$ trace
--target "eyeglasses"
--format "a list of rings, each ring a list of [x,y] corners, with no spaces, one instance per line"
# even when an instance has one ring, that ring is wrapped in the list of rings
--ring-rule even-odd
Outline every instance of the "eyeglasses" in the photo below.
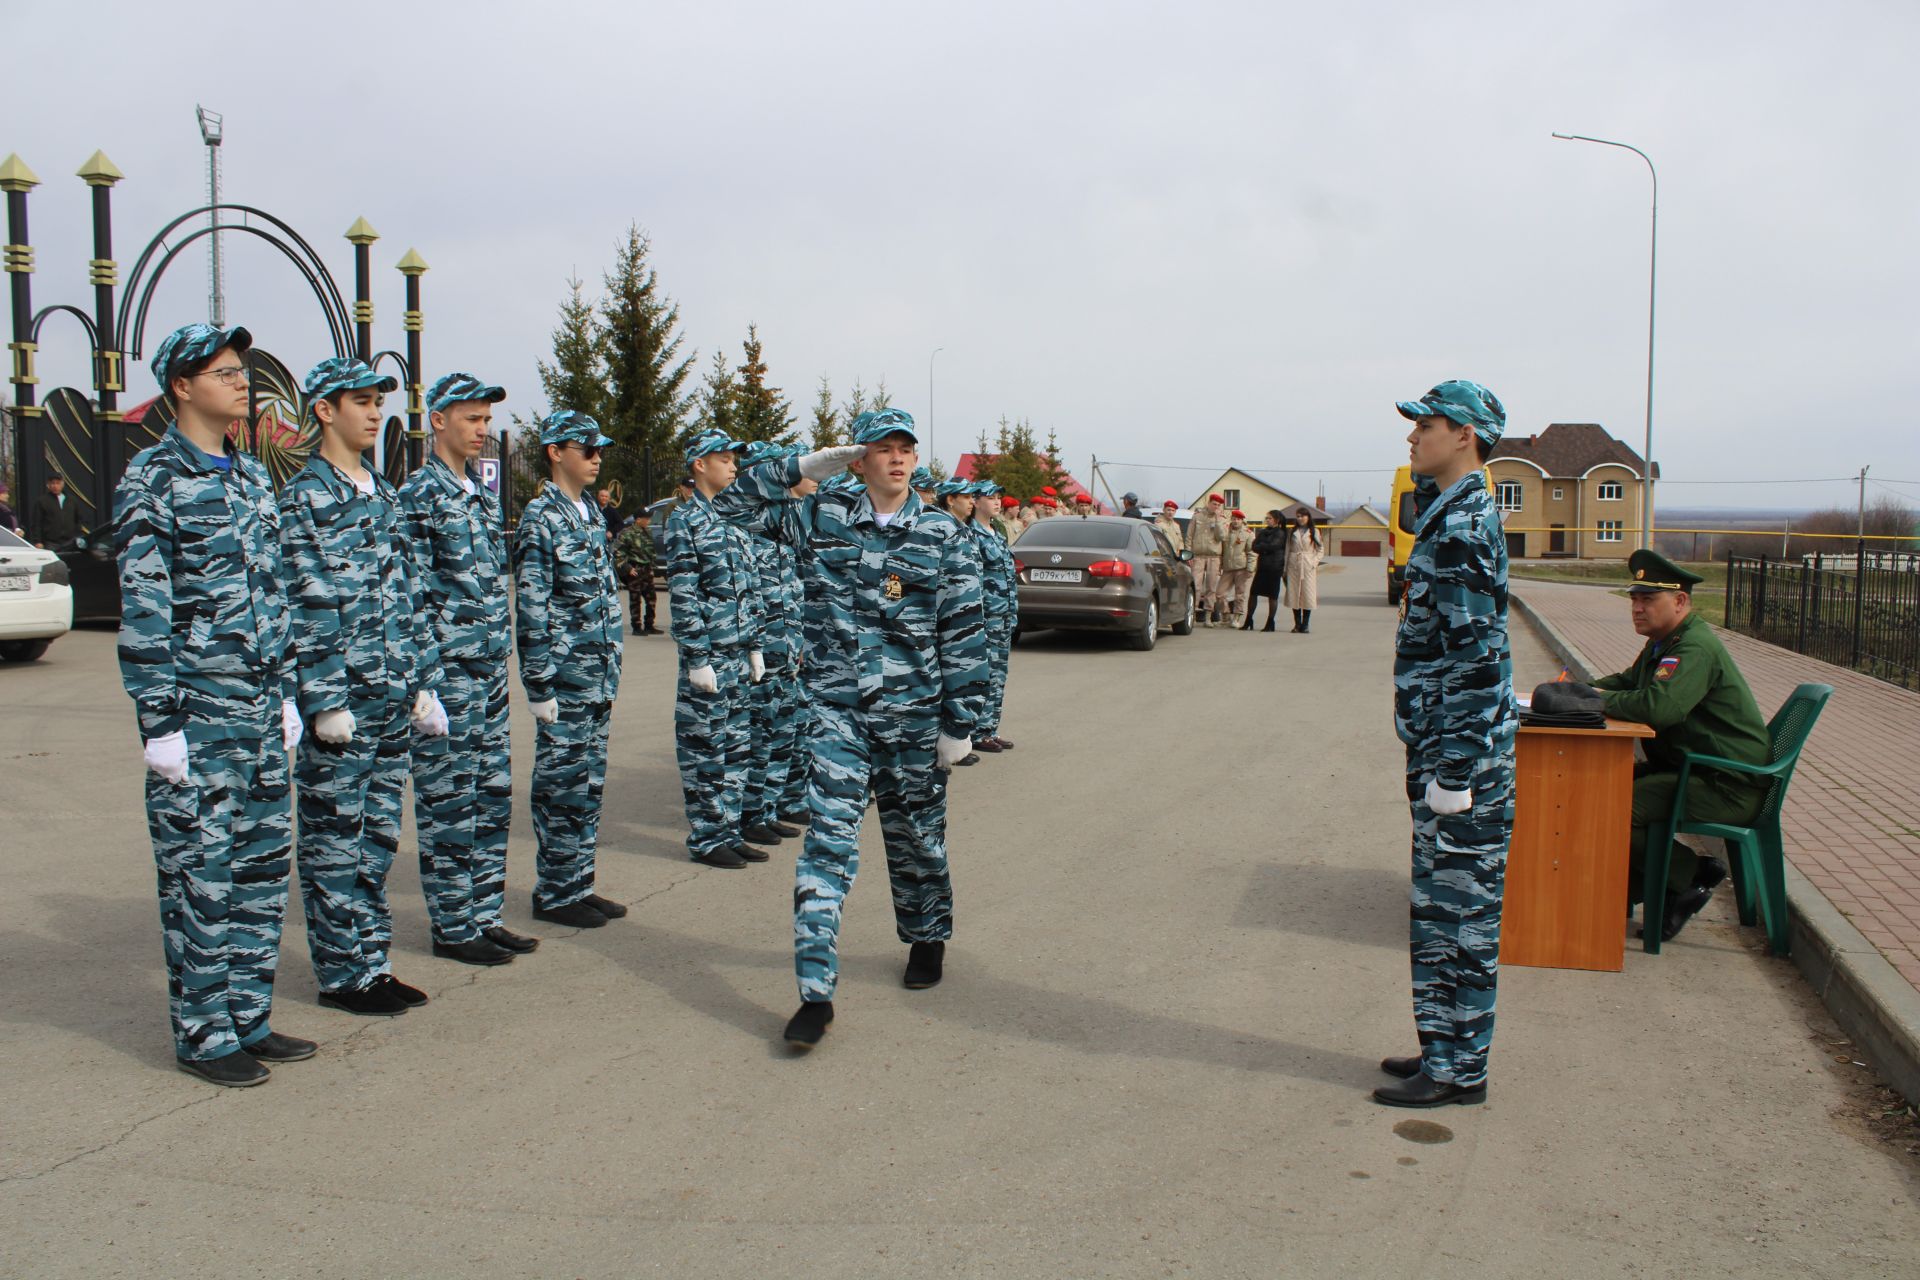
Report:
[[[583,458],[587,460],[594,460],[600,458],[603,447],[576,442],[568,442],[569,447],[577,448]]]
[[[244,366],[230,366],[217,369],[205,370],[197,376],[211,377],[221,384],[227,386],[234,386],[244,384],[250,381],[249,371]]]

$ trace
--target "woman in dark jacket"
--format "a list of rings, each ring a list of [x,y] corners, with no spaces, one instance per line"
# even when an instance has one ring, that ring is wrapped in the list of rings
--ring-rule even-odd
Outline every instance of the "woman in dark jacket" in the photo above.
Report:
[[[1265,525],[1255,536],[1253,547],[1258,559],[1245,621],[1241,629],[1254,630],[1254,616],[1259,599],[1264,598],[1268,606],[1267,622],[1262,630],[1272,632],[1283,582],[1288,538],[1280,512],[1274,510],[1267,513]]]

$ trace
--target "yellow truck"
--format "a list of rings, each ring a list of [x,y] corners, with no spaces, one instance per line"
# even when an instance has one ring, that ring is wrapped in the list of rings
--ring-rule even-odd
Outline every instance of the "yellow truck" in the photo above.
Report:
[[[1389,509],[1391,550],[1385,565],[1387,598],[1389,604],[1398,606],[1402,593],[1405,569],[1415,538],[1416,513],[1415,506],[1415,489],[1410,466],[1401,465],[1395,473]],[[1481,468],[1489,491],[1493,491],[1493,481],[1489,471]]]

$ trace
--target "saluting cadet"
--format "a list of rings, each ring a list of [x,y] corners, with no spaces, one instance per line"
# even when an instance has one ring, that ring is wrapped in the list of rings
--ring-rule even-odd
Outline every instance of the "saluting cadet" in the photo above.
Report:
[[[1410,932],[1414,1008],[1421,1053],[1382,1061],[1382,1070],[1405,1081],[1373,1091],[1376,1101],[1406,1108],[1485,1100],[1487,1061],[1493,1030],[1503,884],[1514,810],[1514,740],[1517,724],[1507,632],[1508,570],[1503,531],[1480,468],[1505,429],[1505,409],[1491,391],[1473,382],[1444,381],[1419,400],[1397,403],[1399,412],[1416,424],[1408,438],[1419,506],[1396,639],[1394,719],[1407,752],[1406,789],[1413,820]]]
[[[779,803],[787,785],[799,719],[798,694],[793,672],[798,640],[798,586],[788,573],[781,544],[757,534],[747,536],[757,579],[762,620],[760,649],[764,670],[762,678],[748,687],[749,762],[742,794],[742,840],[766,844],[799,836],[800,829],[781,823]],[[764,440],[749,443],[738,464],[743,468],[771,464],[792,456],[787,450]]]
[[[816,1045],[833,1017],[838,935],[845,898],[857,871],[859,830],[870,798],[877,802],[891,878],[898,936],[910,947],[904,981],[913,990],[933,986],[942,978],[945,943],[952,933],[952,896],[945,837],[948,770],[968,752],[987,686],[984,627],[975,541],[951,519],[931,514],[908,487],[919,443],[911,415],[893,409],[862,414],[851,425],[852,446],[822,450],[748,474],[719,500],[721,513],[761,528],[774,528],[801,552],[806,653],[803,677],[817,701],[810,827],[796,869],[795,918],[796,970],[802,1003],[783,1034],[789,1044]],[[825,480],[850,462],[865,479],[865,493],[830,487],[797,504],[782,502],[788,487],[803,477]]]
[[[785,630],[786,669],[773,723],[773,765],[770,785],[775,786],[774,811],[785,825],[803,829],[811,821],[807,801],[811,775],[811,702],[801,677],[803,652],[801,625],[802,590],[798,572],[798,555],[794,548],[783,541],[773,543],[777,556],[779,580],[783,586],[780,620]],[[804,477],[787,491],[794,502],[811,496],[820,486],[814,481]],[[800,446],[790,446],[769,463],[779,465],[803,452]],[[769,628],[776,624],[770,609]]]
[[[997,754],[1016,745],[1000,736],[998,730],[1004,699],[1013,633],[1017,624],[1017,581],[1013,555],[1004,538],[985,520],[999,486],[984,480],[973,485],[977,500],[974,522],[968,527],[978,540],[982,557],[982,592],[989,665],[988,690],[973,744],[976,750]]]
[[[269,1078],[264,1064],[312,1057],[315,1043],[271,1031],[269,1023],[292,841],[288,759],[303,731],[295,703],[277,507],[265,466],[230,443],[226,428],[248,415],[248,331],[193,324],[171,332],[158,346],[151,367],[176,420],[158,443],[136,454],[116,487],[114,526],[122,605],[118,652],[124,686],[135,703],[146,768],[145,800],[156,865],[170,1016],[178,1068],[218,1085],[249,1087]]]
[[[665,557],[670,589],[670,634],[680,649],[675,711],[676,752],[689,828],[687,847],[691,860],[722,869],[740,869],[750,862],[766,862],[770,855],[748,844],[744,827],[745,790],[752,761],[750,689],[765,676],[764,656],[760,650],[764,611],[749,535],[717,515],[713,499],[735,481],[740,456],[747,446],[714,428],[695,438],[684,451],[696,492],[673,509],[666,528]],[[775,832],[755,832],[762,843],[778,841]]]
[[[1771,749],[1768,729],[1747,683],[1711,626],[1691,611],[1691,589],[1703,579],[1648,548],[1628,557],[1633,628],[1647,640],[1631,668],[1595,681],[1609,716],[1652,726],[1657,736],[1643,743],[1646,761],[1635,768],[1631,814],[1629,906],[1642,900],[1646,850],[1652,827],[1668,823],[1676,801],[1680,763],[1688,752],[1757,765],[1768,764]],[[1643,911],[1644,927],[1660,927],[1662,941],[1671,941],[1706,904],[1727,870],[1716,858],[1701,859],[1681,841],[1672,843],[1661,916],[1657,923],[1651,901]],[[1747,826],[1757,818],[1773,780],[1699,765],[1689,772],[1687,815],[1691,820]]]
[[[425,463],[399,487],[404,529],[424,622],[437,651],[441,674],[438,692],[450,725],[446,736],[417,736],[411,748],[421,885],[428,907],[434,955],[480,965],[500,964],[538,947],[538,940],[505,928],[503,917],[507,850],[512,809],[508,658],[512,643],[507,545],[500,502],[474,469],[491,431],[492,409],[507,393],[467,373],[449,373],[430,386],[426,399],[435,444]]]
[[[391,915],[385,884],[398,846],[412,735],[445,735],[449,721],[435,692],[442,676],[431,632],[423,627],[395,488],[362,462],[379,435],[383,395],[398,384],[355,358],[323,359],[306,376],[303,389],[322,433],[318,449],[281,492],[281,543],[289,585],[299,707],[312,730],[299,747],[294,773],[298,788],[297,867],[320,1003],[363,1016],[398,1016],[429,1001],[424,991],[396,979],[390,969]]]
[[[539,439],[552,476],[522,513],[512,548],[515,584],[515,632],[521,680],[537,728],[530,801],[537,842],[534,918],[580,928],[596,928],[627,914],[627,907],[594,892],[597,836],[602,809],[611,714],[621,675],[623,632],[605,523],[584,492],[598,478],[603,448],[611,442],[590,415],[561,408],[541,420]]]

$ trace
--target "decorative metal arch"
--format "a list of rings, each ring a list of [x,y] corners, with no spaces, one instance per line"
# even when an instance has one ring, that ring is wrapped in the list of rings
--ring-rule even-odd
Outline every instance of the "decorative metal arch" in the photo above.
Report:
[[[41,309],[32,319],[29,340],[37,344],[43,324],[57,312],[67,312],[78,320],[86,331],[91,349],[97,352],[100,346],[98,332],[93,319],[78,308],[67,304],[52,304]]]

